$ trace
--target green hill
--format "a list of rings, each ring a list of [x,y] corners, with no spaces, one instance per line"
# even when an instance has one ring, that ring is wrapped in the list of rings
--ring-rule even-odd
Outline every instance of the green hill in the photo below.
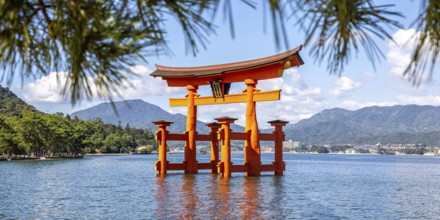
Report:
[[[155,145],[154,134],[147,129],[143,129],[133,128],[128,126],[124,127],[105,123],[100,120],[85,121],[73,119],[68,115],[62,113],[46,114],[38,111],[33,107],[27,104],[8,89],[0,86],[0,160],[7,158],[33,157],[76,157],[86,153],[92,153],[96,152],[105,153],[113,153],[130,152],[134,151],[137,146],[144,145]]]
[[[0,115],[6,116],[7,115],[20,115],[23,110],[33,111],[37,111],[34,107],[29,105],[19,98],[12,92],[7,88],[0,86]]]

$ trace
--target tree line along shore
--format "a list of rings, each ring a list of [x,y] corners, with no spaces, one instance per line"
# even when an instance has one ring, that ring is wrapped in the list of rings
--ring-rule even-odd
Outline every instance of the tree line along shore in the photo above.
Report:
[[[0,158],[30,159],[35,158],[76,158],[85,154],[94,153],[127,153],[134,152],[138,146],[147,145],[155,145],[154,134],[147,129],[143,129],[131,128],[128,123],[124,128],[123,126],[103,123],[99,118],[91,121],[84,121],[76,119],[71,119],[69,115],[63,115],[62,113],[52,114],[42,114],[37,112],[24,110],[18,115],[0,116]]]
[[[132,128],[128,123],[123,127],[120,123],[116,125],[105,123],[99,118],[87,121],[80,120],[76,117],[72,118],[64,113],[46,114],[41,112],[24,102],[8,89],[0,86],[0,159],[24,159],[47,158],[77,158],[89,153],[128,153],[133,152],[137,147],[149,145],[155,146],[154,133],[147,129]],[[153,149],[149,148],[142,148],[146,151]]]

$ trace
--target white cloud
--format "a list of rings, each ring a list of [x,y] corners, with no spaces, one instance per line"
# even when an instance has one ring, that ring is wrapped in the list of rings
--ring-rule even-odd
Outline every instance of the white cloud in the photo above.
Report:
[[[258,88],[263,91],[276,90],[281,89],[284,83],[284,82],[283,78],[273,78],[275,79],[263,80],[259,81],[257,85],[257,89]]]
[[[391,106],[399,104],[396,102],[365,102],[349,100],[345,100],[345,101],[340,102],[338,106],[337,107],[343,108],[351,110],[357,110],[365,107],[374,106]]]
[[[130,75],[127,80],[114,91],[111,92],[112,97],[116,100],[123,99],[134,99],[145,98],[151,95],[163,95],[180,93],[185,92],[183,88],[168,87],[165,81],[159,78],[155,78],[149,75],[152,72],[145,66],[139,65],[137,66],[133,66],[131,70],[138,75]],[[53,72],[42,77],[36,81],[25,85],[24,88],[24,96],[26,100],[30,102],[53,103],[62,103],[70,101],[63,97],[63,88],[68,77],[68,72],[59,72],[57,73]],[[89,77],[88,80],[91,87],[91,91],[94,96],[90,101],[102,100],[96,94],[103,94],[105,97],[105,93],[101,91],[93,84],[93,79]]]
[[[410,62],[411,58],[411,53],[415,46],[415,40],[419,33],[416,33],[416,29],[401,29],[394,33],[392,37],[394,41],[389,41],[388,45],[389,49],[387,55],[387,60],[391,66],[391,73],[395,75],[400,77],[404,77],[403,73]]]
[[[132,67],[131,71],[139,75],[139,77],[133,77],[127,81],[132,85],[131,89],[129,84],[125,84],[125,90],[122,90],[125,99],[134,98],[144,97],[150,95],[159,95],[172,94],[185,93],[186,89],[179,87],[168,87],[165,80],[163,80],[160,78],[155,78],[149,75],[152,71],[147,68],[146,66],[142,65],[139,65]]]
[[[440,95],[415,96],[401,95],[396,97],[396,101],[371,102],[365,102],[350,100],[346,100],[339,103],[338,106],[339,107],[351,110],[355,110],[366,107],[373,106],[383,106],[406,105],[412,104],[421,105],[440,105]]]
[[[402,96],[398,96],[397,98],[401,104],[408,104],[427,105],[440,105],[440,95],[436,95],[420,96],[416,96],[400,95]]]
[[[392,37],[394,41],[389,41],[388,45],[387,62],[392,66],[390,71],[392,74],[407,80],[409,76],[402,75],[410,63],[412,58],[411,57],[421,33],[416,31],[415,29],[400,29],[393,34]],[[426,82],[430,81],[430,74],[423,73],[422,83],[426,83]],[[421,52],[426,54],[426,51]]]
[[[309,117],[325,108],[328,104],[326,100],[322,96],[322,92],[321,88],[308,86],[296,69],[290,69],[285,71],[282,85],[274,85],[274,88],[282,88],[281,101],[275,101],[257,103],[257,115],[260,122],[260,127],[270,127],[266,122],[271,120],[278,119],[285,120],[294,123],[298,121]]]
[[[53,72],[48,75],[43,77],[32,83],[30,83],[24,86],[24,97],[27,101],[32,102],[58,103],[64,102],[63,91],[63,86],[66,81],[68,73],[64,72],[55,73]]]
[[[333,96],[340,96],[345,93],[348,92],[349,92],[357,88],[361,87],[362,84],[358,82],[356,82],[347,77],[343,76],[336,81],[335,86],[331,89],[329,90],[329,94]]]

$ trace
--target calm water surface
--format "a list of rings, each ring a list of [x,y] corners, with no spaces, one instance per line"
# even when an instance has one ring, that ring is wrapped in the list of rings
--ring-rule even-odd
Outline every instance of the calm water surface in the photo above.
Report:
[[[25,161],[0,162],[0,219],[203,219],[440,219],[440,158],[421,156],[347,155],[306,155],[286,154],[284,157],[287,167],[284,177],[273,176],[271,172],[259,177],[244,177],[243,174],[233,173],[234,177],[228,180],[213,176],[206,172],[195,175],[184,175],[180,172],[170,174],[165,178],[156,178],[153,165],[158,155],[87,157],[79,160]],[[168,157],[170,162],[180,162],[183,155],[173,154]],[[273,159],[272,154],[263,155],[263,163],[270,163]],[[233,154],[233,163],[242,163],[242,155]],[[198,160],[202,162],[209,160],[207,156],[198,156]]]

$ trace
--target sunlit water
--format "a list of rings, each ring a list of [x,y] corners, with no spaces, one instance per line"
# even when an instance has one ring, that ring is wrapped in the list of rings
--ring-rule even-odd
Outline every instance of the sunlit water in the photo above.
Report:
[[[0,162],[0,219],[440,219],[440,157],[365,155],[303,155],[287,154],[283,156],[287,166],[285,176],[281,177],[268,173],[260,177],[246,177],[242,174],[233,173],[233,178],[227,180],[211,175],[205,171],[197,175],[185,175],[180,172],[174,172],[163,178],[156,177],[153,165],[158,155],[87,157],[83,159],[73,160]],[[182,154],[174,154],[167,157],[170,162],[181,162]],[[233,163],[242,164],[242,155],[233,154]],[[270,163],[273,159],[272,155],[266,153],[263,157],[264,163]],[[208,156],[198,154],[198,161],[203,162],[208,161]]]

